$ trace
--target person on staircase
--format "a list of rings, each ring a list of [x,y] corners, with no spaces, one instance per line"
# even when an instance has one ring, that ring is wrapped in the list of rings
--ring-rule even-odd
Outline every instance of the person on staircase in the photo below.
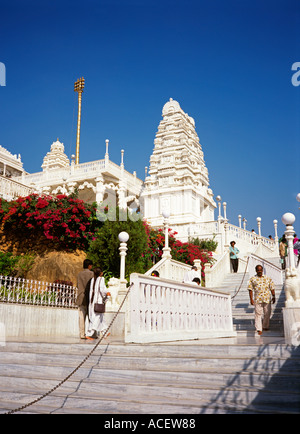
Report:
[[[238,261],[239,263],[238,257],[239,251],[235,245],[236,244],[235,241],[231,241],[230,244],[229,250],[230,256],[230,260],[232,267],[234,273],[237,273],[238,269]]]
[[[192,282],[194,278],[201,278],[200,273],[199,275],[198,268],[196,266],[192,266],[191,270],[188,271],[184,276],[183,283],[188,283]]]
[[[284,271],[286,268],[287,249],[287,241],[285,237],[285,235],[283,235],[280,241],[279,247],[279,251],[281,260],[281,266]]]
[[[86,338],[85,331],[85,324],[87,313],[88,306],[88,302],[85,296],[85,290],[88,282],[93,278],[94,274],[92,270],[93,264],[91,260],[85,259],[83,263],[83,270],[78,273],[77,279],[77,283],[78,293],[76,303],[78,307],[79,315],[79,331],[81,340]]]
[[[261,335],[263,330],[269,330],[269,324],[271,313],[271,300],[274,305],[276,300],[275,295],[275,286],[273,280],[267,276],[263,275],[263,267],[260,265],[258,265],[254,268],[257,274],[250,279],[248,283],[248,287],[250,300],[250,304],[255,307],[255,327],[258,334]],[[254,298],[252,297],[254,292]]]

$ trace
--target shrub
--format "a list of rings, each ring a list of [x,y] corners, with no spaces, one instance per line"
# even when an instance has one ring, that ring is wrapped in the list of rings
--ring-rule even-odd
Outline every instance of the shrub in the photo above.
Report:
[[[152,265],[148,262],[148,268],[145,268],[145,260],[144,255],[147,249],[147,238],[142,221],[141,221],[137,215],[136,218],[129,218],[125,221],[119,221],[119,208],[116,209],[116,221],[112,221],[108,218],[103,224],[97,235],[95,240],[91,242],[90,248],[88,252],[88,257],[104,271],[106,275],[112,275],[119,278],[120,270],[120,256],[119,252],[120,242],[118,238],[118,234],[123,231],[127,232],[129,235],[129,239],[127,245],[128,249],[126,259],[126,274],[127,276],[134,272],[144,273]]]
[[[0,251],[0,275],[24,277],[33,265],[35,256],[32,254],[18,255],[14,255],[10,252],[5,253]]]
[[[204,249],[199,246],[189,242],[184,243],[176,239],[177,232],[173,231],[169,228],[169,244],[171,251],[172,259],[191,265],[193,265],[195,259],[200,259],[202,270],[202,278],[205,279],[204,269],[205,263],[213,263],[212,252]],[[161,259],[163,252],[163,248],[165,244],[165,236],[163,228],[156,230],[152,228],[144,221],[144,225],[147,236],[148,245],[148,249],[146,254],[154,263]]]
[[[86,204],[82,201],[73,196],[58,195],[54,198],[50,196],[32,194],[26,197],[21,197],[14,201],[8,203],[3,201],[0,204],[0,213],[4,229],[4,231],[15,232],[17,236],[21,234],[24,239],[32,237],[38,238],[43,237],[55,244],[57,248],[68,250],[77,250],[75,249],[87,250],[90,242],[94,237],[94,233],[102,224],[96,219],[96,210],[95,206]]]
[[[218,244],[219,243],[214,240],[214,236],[212,239],[205,239],[193,238],[191,241],[191,243],[198,246],[202,249],[207,250],[212,252],[216,251]]]

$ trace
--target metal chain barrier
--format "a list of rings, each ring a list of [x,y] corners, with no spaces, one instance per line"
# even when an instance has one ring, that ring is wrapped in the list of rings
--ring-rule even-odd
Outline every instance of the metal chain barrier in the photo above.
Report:
[[[234,296],[231,297],[231,302],[236,297],[240,290],[243,284],[245,276],[247,272],[248,265],[250,257],[249,255],[247,258],[247,260],[246,264],[245,269],[242,280],[239,287],[237,291],[234,295]]]
[[[82,361],[71,373],[55,386],[50,390],[41,396],[34,400],[16,409],[11,410],[3,414],[12,414],[21,411],[38,402],[44,398],[49,395],[67,381],[78,369],[82,367],[82,366],[94,352],[100,344],[105,337],[107,337],[107,334],[109,330],[112,326],[116,318],[120,312],[131,289],[133,285],[133,282],[128,288],[127,292],[123,299],[117,312],[111,321],[105,332],[101,337],[94,347],[90,352]]]

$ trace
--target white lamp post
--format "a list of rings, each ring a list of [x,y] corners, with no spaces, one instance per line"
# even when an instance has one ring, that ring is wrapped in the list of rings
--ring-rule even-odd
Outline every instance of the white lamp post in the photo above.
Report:
[[[276,244],[278,243],[278,239],[277,226],[278,222],[275,218],[275,220],[273,220],[275,235],[275,242]]]
[[[227,220],[227,216],[226,212],[227,204],[226,202],[223,202],[224,217],[224,220]]]
[[[257,217],[256,221],[257,219],[258,231],[259,237],[261,237],[261,218],[259,217]]]
[[[171,258],[171,250],[169,246],[169,239],[168,232],[169,226],[168,221],[170,216],[170,212],[166,210],[165,209],[162,213],[162,215],[164,218],[165,237],[165,246],[163,249],[163,253],[162,257],[165,258],[163,257]]]
[[[295,268],[294,253],[293,244],[294,234],[294,230],[293,223],[295,222],[295,218],[294,214],[290,213],[286,213],[282,216],[282,220],[281,218],[283,224],[286,225],[286,229],[285,234],[288,245],[288,257],[290,271],[291,270]]]
[[[240,229],[242,226],[242,222],[241,224],[242,220],[242,215],[238,215],[239,225]]]
[[[220,234],[221,230],[221,222],[222,218],[221,213],[221,201],[222,199],[220,195],[218,195],[217,197],[216,195],[216,200],[218,203],[218,212],[219,210],[218,219],[218,231]]]
[[[222,199],[220,195],[219,195],[215,197],[217,198],[216,199],[218,203],[218,208],[219,212],[218,219],[221,219],[221,201]]]
[[[120,258],[121,256],[120,263],[120,282],[122,283],[126,282],[125,275],[125,259],[127,248],[127,242],[129,238],[129,234],[126,232],[120,232],[118,236],[120,243],[120,248],[119,246],[120,254]]]

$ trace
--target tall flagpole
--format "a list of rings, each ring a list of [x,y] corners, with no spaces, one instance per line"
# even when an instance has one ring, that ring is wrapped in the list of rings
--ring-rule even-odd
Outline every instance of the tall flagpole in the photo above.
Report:
[[[78,165],[79,163],[79,156],[80,140],[80,136],[81,116],[81,110],[82,94],[84,87],[85,81],[83,77],[79,79],[74,83],[74,91],[79,93],[78,94],[78,111],[77,132],[76,147],[75,164]]]

